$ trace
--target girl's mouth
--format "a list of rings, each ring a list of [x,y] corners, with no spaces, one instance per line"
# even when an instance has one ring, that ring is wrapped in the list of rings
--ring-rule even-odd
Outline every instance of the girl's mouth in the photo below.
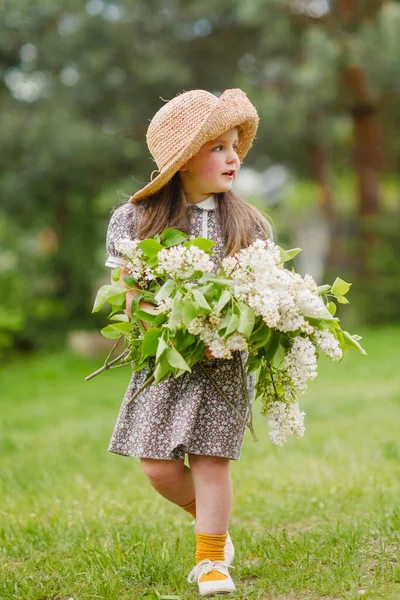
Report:
[[[229,177],[227,178],[233,179],[235,172],[236,171],[233,170],[223,173],[223,175]]]

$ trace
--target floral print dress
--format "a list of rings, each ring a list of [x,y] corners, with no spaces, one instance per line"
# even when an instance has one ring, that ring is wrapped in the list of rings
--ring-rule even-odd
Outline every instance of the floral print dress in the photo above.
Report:
[[[191,374],[187,372],[176,379],[172,376],[157,386],[153,383],[146,387],[131,404],[125,405],[135,392],[144,382],[146,375],[154,364],[154,357],[151,363],[141,371],[133,372],[120,409],[108,450],[114,453],[126,456],[170,460],[184,459],[186,453],[224,457],[235,460],[239,459],[243,442],[245,427],[228,403],[219,393],[198,363],[193,366]],[[240,355],[244,366],[248,351],[234,351],[232,359],[209,359],[205,356],[201,362],[207,371],[231,402],[244,417],[248,419],[248,407],[242,381]],[[136,239],[143,207],[127,202],[115,210],[109,222],[106,245],[108,253],[106,266],[114,267],[125,264],[124,257],[114,248],[114,241],[121,238]],[[200,203],[191,205],[191,235],[210,238],[217,242],[212,251],[222,260],[224,254],[224,243],[215,213],[215,199],[212,195]],[[249,399],[253,404],[254,396],[255,373],[245,375]],[[216,271],[218,261],[212,256]]]

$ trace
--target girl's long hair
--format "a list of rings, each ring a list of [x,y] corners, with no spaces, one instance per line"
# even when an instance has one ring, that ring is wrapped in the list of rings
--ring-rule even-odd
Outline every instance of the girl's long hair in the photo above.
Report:
[[[273,229],[268,217],[255,207],[247,203],[231,191],[214,194],[216,205],[215,209],[217,218],[225,244],[225,256],[230,256],[254,242],[257,236],[263,239],[274,239]],[[140,239],[150,238],[167,228],[173,227],[181,230],[190,235],[190,205],[187,201],[182,188],[179,171],[158,191],[150,196],[139,200],[134,204],[143,207],[139,235]]]

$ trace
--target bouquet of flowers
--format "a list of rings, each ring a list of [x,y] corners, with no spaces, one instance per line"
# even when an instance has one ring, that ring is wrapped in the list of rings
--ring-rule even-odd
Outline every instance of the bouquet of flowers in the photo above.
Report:
[[[268,417],[272,442],[281,446],[290,435],[304,436],[304,411],[300,411],[299,400],[317,374],[317,360],[321,353],[338,362],[351,347],[366,355],[359,342],[360,336],[343,331],[336,316],[336,301],[342,304],[349,303],[345,296],[351,285],[338,277],[332,285],[318,286],[310,275],[303,276],[284,267],[301,249],[285,250],[271,241],[257,240],[248,247],[221,261],[217,258],[217,269],[215,273],[212,249],[216,242],[202,237],[190,238],[181,230],[170,228],[151,238],[143,240],[119,239],[114,246],[125,256],[127,273],[123,278],[126,288],[120,281],[120,267],[112,271],[113,284],[101,286],[96,296],[93,312],[99,311],[106,303],[111,304],[110,324],[102,329],[102,335],[117,341],[101,368],[88,376],[87,380],[107,369],[128,365],[135,371],[151,366],[142,386],[128,402],[133,402],[139,393],[153,381],[156,385],[171,376],[180,377],[198,363],[225,400],[230,403],[237,415],[249,428],[255,442],[251,407],[245,383],[246,373],[255,372],[255,401],[260,401],[262,414]],[[232,352],[239,351],[243,385],[249,408],[249,420],[245,420],[225,396],[201,362],[208,347],[215,358],[232,359]],[[137,289],[132,304],[132,318],[128,318],[124,311],[128,289]],[[124,340],[124,351],[114,359],[112,355],[120,340]],[[154,307],[146,311],[138,305],[142,299]],[[243,365],[240,351],[246,351],[247,360]],[[151,324],[147,330],[141,321]]]

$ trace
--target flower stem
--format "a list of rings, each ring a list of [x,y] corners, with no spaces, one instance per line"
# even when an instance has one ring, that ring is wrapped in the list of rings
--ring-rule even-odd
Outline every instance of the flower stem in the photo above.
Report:
[[[241,353],[239,350],[239,358],[241,370],[242,380],[243,387],[246,399],[249,409],[249,424],[250,422],[249,428],[253,436],[253,441],[258,441],[255,435],[255,433],[253,427],[253,419],[252,404],[249,397],[246,379],[246,375],[244,370]]]
[[[279,399],[276,388],[273,375],[271,363],[267,363],[267,365],[269,369],[271,375],[271,379],[273,386],[276,400],[279,401]]]
[[[145,388],[149,385],[154,381],[155,377],[154,372],[151,377],[146,381],[144,383],[134,394],[125,404],[125,406],[127,406],[131,404]]]
[[[107,357],[103,366],[85,378],[86,381],[88,381],[96,376],[102,372],[111,368],[114,364],[128,356],[129,352],[129,348],[127,348],[118,356],[112,360],[113,361],[108,362],[110,356],[117,345],[122,336],[120,336],[113,348]]]

